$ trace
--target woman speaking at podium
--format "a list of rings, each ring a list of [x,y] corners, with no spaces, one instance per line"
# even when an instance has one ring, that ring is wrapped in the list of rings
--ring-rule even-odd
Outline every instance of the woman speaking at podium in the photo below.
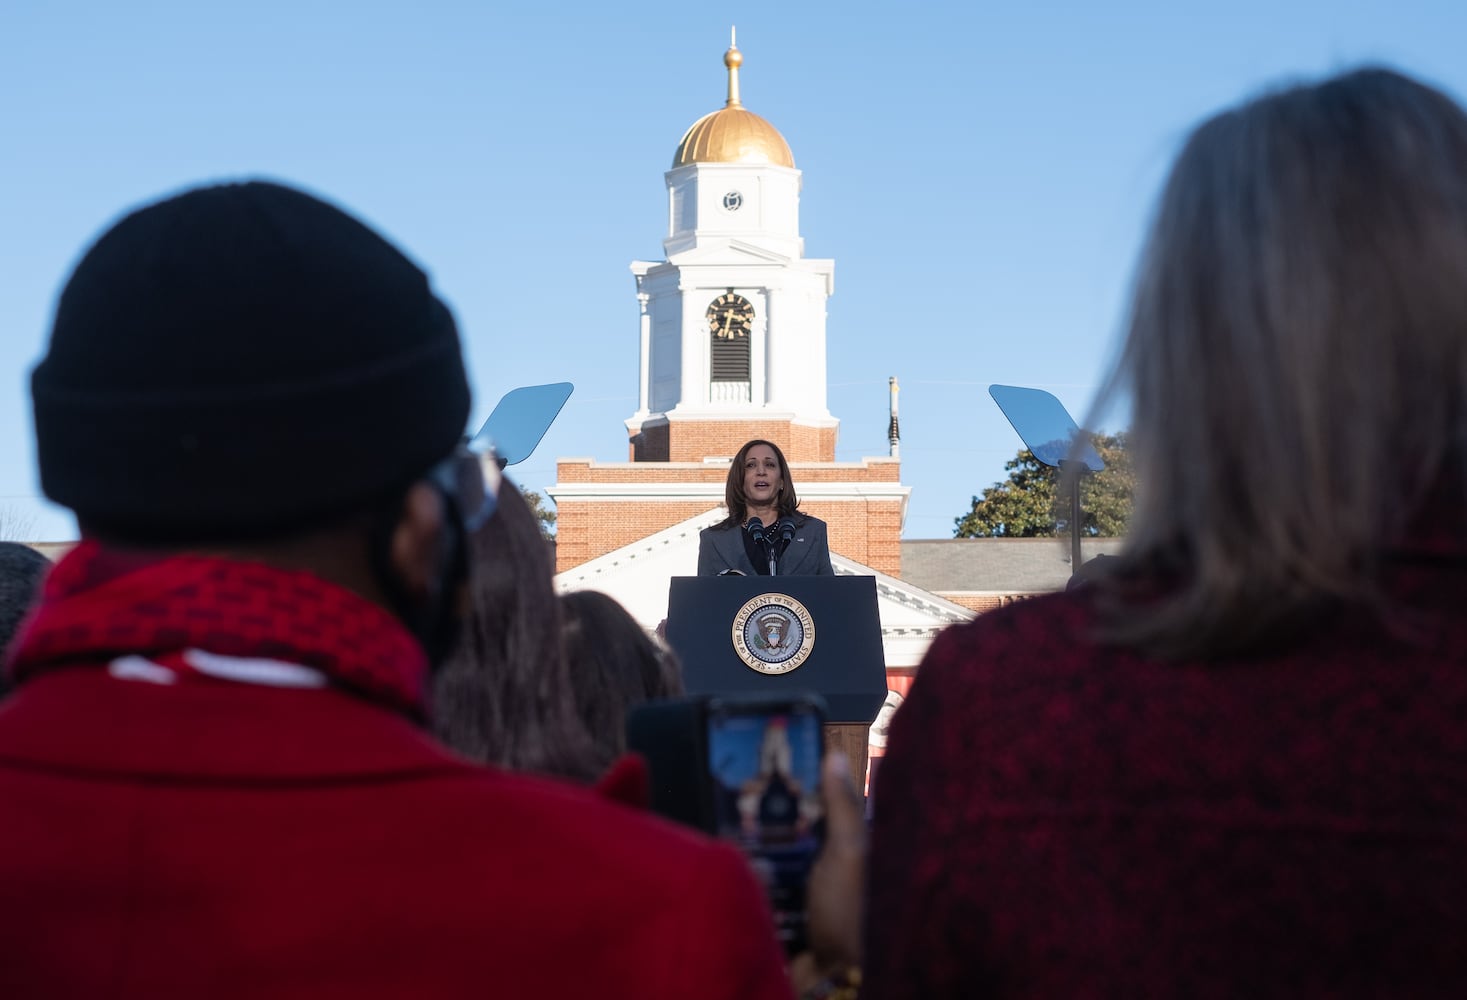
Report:
[[[798,501],[787,462],[779,448],[769,441],[755,439],[745,444],[731,463],[726,484],[727,519],[701,532],[697,575],[833,575],[828,545],[827,527],[824,521],[797,512]]]

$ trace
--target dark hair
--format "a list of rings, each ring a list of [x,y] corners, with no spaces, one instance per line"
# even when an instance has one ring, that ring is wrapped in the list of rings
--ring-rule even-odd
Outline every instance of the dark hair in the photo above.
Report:
[[[603,770],[626,750],[625,725],[627,712],[638,703],[681,695],[683,688],[680,666],[674,654],[651,638],[619,603],[601,592],[581,591],[561,595],[566,656],[572,678],[579,718],[591,738]]]
[[[795,515],[799,503],[788,464],[780,448],[772,442],[764,439],[753,439],[744,444],[731,462],[726,483],[725,500],[728,516],[717,527],[741,526],[747,519],[747,501],[743,485],[744,465],[749,451],[756,446],[767,446],[773,451],[779,466],[782,488],[776,502],[777,513],[781,518]]]
[[[1444,94],[1390,70],[1366,69],[1265,95],[1211,118],[1194,130],[1171,171],[1138,266],[1125,349],[1099,406],[1125,392],[1134,405],[1130,445],[1137,483],[1136,508],[1116,580],[1161,570],[1175,581],[1164,595],[1122,599],[1105,614],[1109,637],[1162,655],[1203,655],[1286,636],[1323,605],[1378,605],[1380,561],[1441,489],[1459,497],[1467,464],[1467,297],[1462,294],[1467,255],[1467,115]]]
[[[549,553],[533,513],[513,482],[505,479],[499,488],[497,513],[468,541],[471,612],[455,650],[433,680],[434,730],[448,746],[476,760],[516,770],[536,772],[590,782],[600,776],[591,743],[576,716],[574,697],[563,651],[559,607],[554,591]]]
[[[10,645],[26,615],[35,602],[43,577],[51,564],[43,555],[28,546],[16,542],[2,541],[0,545],[0,654]],[[9,691],[8,671],[0,668],[0,697]],[[0,655],[1,664],[5,658]]]

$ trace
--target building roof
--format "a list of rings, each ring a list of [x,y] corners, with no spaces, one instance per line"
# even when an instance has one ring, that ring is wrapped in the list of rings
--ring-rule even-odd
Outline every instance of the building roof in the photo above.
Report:
[[[975,593],[1026,594],[1063,590],[1072,573],[1069,538],[959,538],[908,540],[901,541],[902,580],[926,591],[936,593]],[[1097,555],[1114,555],[1121,549],[1123,538],[1086,539],[1082,543],[1082,559],[1087,561]]]
[[[793,155],[788,143],[776,128],[764,118],[746,109],[740,104],[738,74],[743,57],[735,45],[725,52],[724,61],[729,73],[728,96],[725,107],[702,117],[686,131],[675,153],[673,164],[674,168],[696,163],[725,163],[770,164],[790,168],[794,167]]]

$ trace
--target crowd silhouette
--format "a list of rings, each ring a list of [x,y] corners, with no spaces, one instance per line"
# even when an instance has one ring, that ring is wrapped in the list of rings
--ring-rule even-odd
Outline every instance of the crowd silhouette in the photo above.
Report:
[[[646,774],[626,752],[627,711],[683,692],[676,656],[605,594],[556,594],[551,556],[519,488],[461,441],[471,402],[454,318],[419,267],[361,221],[306,193],[263,181],[194,188],[134,210],[101,234],[66,280],[31,388],[41,486],[76,514],[82,540],[53,566],[24,546],[0,545],[0,635],[9,647],[0,741],[0,997],[330,997],[925,998],[995,996],[1457,996],[1467,989],[1467,789],[1467,521],[1467,114],[1443,93],[1390,69],[1368,68],[1267,92],[1198,124],[1173,164],[1139,260],[1122,349],[1106,397],[1129,399],[1138,498],[1125,548],[1072,589],[992,611],[937,637],[891,726],[870,822],[846,758],[827,753],[817,794],[793,776],[783,720],[764,731],[758,775],[727,791],[747,826],[782,805],[791,839],[822,831],[808,893],[808,949],[784,955],[761,882],[736,846],[652,816]],[[797,524],[773,559],[830,574],[825,524],[799,514],[787,462],[769,441],[749,441],[729,468],[727,520],[702,538],[699,573],[766,573],[772,530]]]

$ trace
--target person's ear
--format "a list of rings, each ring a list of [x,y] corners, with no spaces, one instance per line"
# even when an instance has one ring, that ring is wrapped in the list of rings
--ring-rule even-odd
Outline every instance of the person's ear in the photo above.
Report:
[[[389,546],[390,565],[405,597],[415,605],[436,597],[445,569],[443,562],[450,557],[445,542],[448,516],[443,498],[438,491],[426,482],[417,482],[410,487],[404,496],[398,521],[392,531]]]

